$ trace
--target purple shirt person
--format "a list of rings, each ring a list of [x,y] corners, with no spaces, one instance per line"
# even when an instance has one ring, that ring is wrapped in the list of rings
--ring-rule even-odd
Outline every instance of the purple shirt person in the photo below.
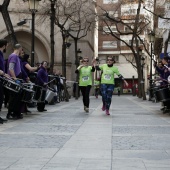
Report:
[[[47,65],[47,62],[43,62],[42,65],[38,71],[37,75],[37,79],[36,84],[42,86],[46,86],[46,85],[48,82],[48,74],[46,69]]]
[[[15,77],[14,78],[19,76],[21,73],[21,67],[20,62],[19,55],[18,55],[14,53],[13,53],[9,56],[8,61],[8,73],[11,77]],[[15,75],[12,75],[11,70],[13,70]],[[12,64],[14,65],[11,65]]]
[[[1,69],[4,73],[5,70],[4,65],[4,59],[3,54],[0,50],[0,71]]]
[[[4,75],[5,77],[5,71],[4,58],[3,53],[7,52],[6,51],[6,49],[8,45],[8,41],[4,39],[0,39],[0,75]]]

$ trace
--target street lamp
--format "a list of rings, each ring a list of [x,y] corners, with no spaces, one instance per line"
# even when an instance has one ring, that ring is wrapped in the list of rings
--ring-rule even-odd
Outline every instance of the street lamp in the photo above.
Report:
[[[77,56],[80,62],[81,59],[82,61],[82,57],[81,54],[82,52],[79,48],[77,51]],[[79,63],[78,62],[76,66],[78,66]]]
[[[34,66],[34,48],[35,36],[35,32],[34,34],[35,30],[35,13],[37,12],[39,1],[42,1],[40,0],[30,0],[28,1],[29,5],[29,10],[31,11],[32,15],[32,36],[31,51],[31,66]]]
[[[148,35],[149,41],[151,45],[150,46],[151,49],[150,50],[151,53],[150,58],[150,74],[149,89],[149,100],[150,102],[153,97],[152,84],[153,81],[152,80],[152,58],[153,48],[153,44],[155,40],[155,34],[152,30]]]
[[[143,56],[141,56],[141,67],[142,71],[141,69],[142,73],[142,78],[141,82],[142,88],[143,93],[145,92],[144,87],[144,71],[143,71],[145,63],[144,60],[145,62],[145,57]],[[144,100],[146,100],[146,95],[143,94],[143,99]]]

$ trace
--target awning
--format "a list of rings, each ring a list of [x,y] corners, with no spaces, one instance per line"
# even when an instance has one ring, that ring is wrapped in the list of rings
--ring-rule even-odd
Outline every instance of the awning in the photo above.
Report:
[[[160,59],[164,59],[162,58],[165,57],[164,53],[160,53]],[[170,52],[169,52],[165,54],[167,55],[166,56],[170,57]]]
[[[133,75],[135,77],[133,78],[138,78],[137,72],[133,67],[131,64],[114,64],[117,68],[118,66],[118,69],[120,73],[125,79],[128,78],[129,79],[130,78],[131,80]],[[116,79],[116,76],[115,77]]]

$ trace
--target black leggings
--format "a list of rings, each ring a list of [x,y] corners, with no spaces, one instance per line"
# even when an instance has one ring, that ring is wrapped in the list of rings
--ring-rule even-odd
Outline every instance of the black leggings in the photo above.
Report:
[[[89,107],[90,100],[89,97],[91,86],[92,85],[87,85],[89,86],[79,86],[83,97],[83,101],[84,107],[85,105],[88,109]]]

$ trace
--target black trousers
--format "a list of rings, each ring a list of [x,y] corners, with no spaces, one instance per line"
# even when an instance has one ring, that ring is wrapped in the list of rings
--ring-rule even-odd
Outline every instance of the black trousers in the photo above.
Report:
[[[22,97],[21,92],[18,93],[11,91],[10,90],[9,99],[8,114],[11,114],[13,112],[14,115],[18,117],[21,115],[21,111],[22,103],[21,101]]]
[[[45,108],[45,102],[39,102],[41,103],[37,103],[37,110],[39,111],[43,111]]]
[[[6,106],[9,101],[9,95],[10,91],[6,88],[4,87],[3,91],[4,89],[4,105]]]
[[[91,86],[92,85],[87,85],[89,86],[79,86],[83,97],[83,101],[84,107],[85,105],[88,109],[89,108],[90,98],[89,97]]]
[[[4,95],[3,90],[2,82],[0,80],[0,110],[1,110],[4,98],[3,95]]]

